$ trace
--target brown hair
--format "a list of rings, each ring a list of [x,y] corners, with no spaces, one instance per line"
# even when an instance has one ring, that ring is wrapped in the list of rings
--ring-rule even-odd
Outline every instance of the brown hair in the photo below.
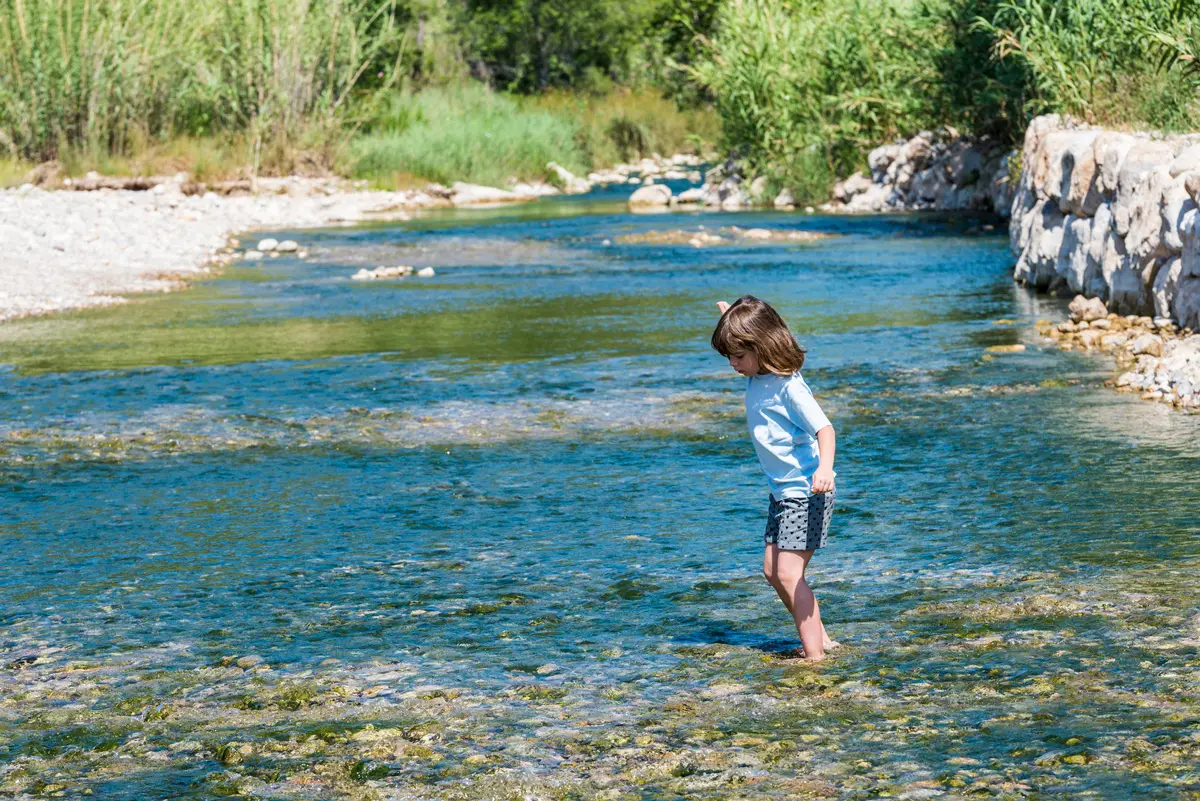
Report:
[[[780,316],[770,305],[750,295],[746,295],[734,302],[722,315],[713,333],[711,340],[712,347],[723,356],[750,351],[756,354],[761,370],[781,375],[790,375],[800,370],[804,362],[805,350],[800,347]]]

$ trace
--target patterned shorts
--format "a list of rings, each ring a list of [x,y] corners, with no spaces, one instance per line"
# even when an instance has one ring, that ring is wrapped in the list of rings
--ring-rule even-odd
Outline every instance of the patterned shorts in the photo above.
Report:
[[[788,498],[778,501],[771,497],[764,540],[766,544],[775,544],[782,550],[811,550],[825,547],[834,505],[834,491],[826,493],[814,494],[807,498]]]

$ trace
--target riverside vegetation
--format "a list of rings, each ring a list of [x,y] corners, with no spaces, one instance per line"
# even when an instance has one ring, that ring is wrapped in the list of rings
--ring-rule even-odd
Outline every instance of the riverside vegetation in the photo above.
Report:
[[[198,179],[308,173],[353,175],[391,186],[422,180],[489,182],[545,178],[550,159],[578,172],[658,152],[674,153],[716,139],[715,117],[701,104],[681,111],[643,66],[651,58],[625,51],[651,21],[657,5],[623,11],[618,5],[570,4],[539,21],[540,63],[527,68],[520,53],[529,10],[500,19],[471,3],[414,4],[395,0],[277,0],[113,2],[26,0],[0,3],[0,184],[20,183],[34,163],[56,161],[51,177],[81,175],[91,169],[113,174],[170,174],[184,169]],[[592,40],[619,21],[631,29],[587,50],[575,44],[579,26],[586,24]],[[481,83],[471,78],[482,71],[492,79]]]

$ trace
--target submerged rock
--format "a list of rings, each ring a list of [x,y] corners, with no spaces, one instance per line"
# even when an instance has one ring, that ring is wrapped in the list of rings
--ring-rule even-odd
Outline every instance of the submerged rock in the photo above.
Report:
[[[415,268],[405,265],[399,265],[397,266],[380,266],[373,269],[362,268],[350,277],[354,280],[371,280],[404,277],[413,274]],[[433,268],[423,268],[429,270]]]

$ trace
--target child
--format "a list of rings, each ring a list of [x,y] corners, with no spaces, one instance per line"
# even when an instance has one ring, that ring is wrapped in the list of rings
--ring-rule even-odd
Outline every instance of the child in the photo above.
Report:
[[[822,660],[825,650],[836,646],[825,633],[816,600],[805,579],[805,569],[815,550],[825,545],[834,502],[834,473],[835,432],[800,374],[805,353],[773,307],[749,294],[730,304],[718,302],[722,314],[710,342],[738,373],[747,376],[745,406],[751,437],[770,489],[763,573],[792,615],[804,647],[806,660]]]

